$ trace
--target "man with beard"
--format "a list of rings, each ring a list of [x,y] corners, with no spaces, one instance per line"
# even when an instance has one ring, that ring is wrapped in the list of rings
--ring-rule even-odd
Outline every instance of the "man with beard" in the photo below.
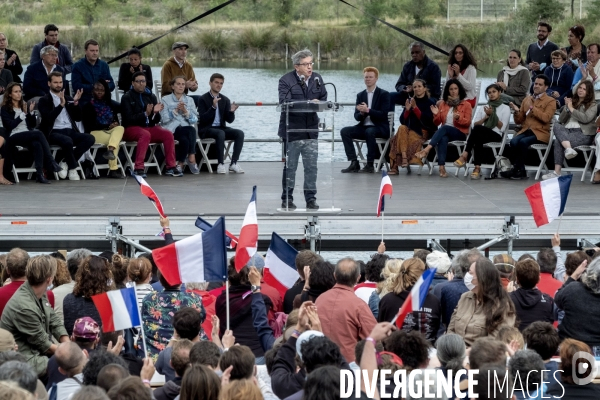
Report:
[[[551,56],[552,52],[559,49],[559,47],[548,39],[552,30],[552,26],[546,22],[540,21],[537,26],[537,42],[531,43],[527,49],[526,58],[526,63],[528,68],[531,72],[533,82],[538,74],[543,74],[546,67],[551,65]]]

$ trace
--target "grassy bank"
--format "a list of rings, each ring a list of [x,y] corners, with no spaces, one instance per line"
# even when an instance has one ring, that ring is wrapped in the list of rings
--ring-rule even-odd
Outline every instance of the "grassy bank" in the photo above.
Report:
[[[412,39],[381,25],[371,28],[353,24],[349,20],[345,24],[322,26],[281,28],[269,23],[194,26],[165,37],[142,50],[145,58],[164,59],[170,55],[170,47],[173,42],[183,40],[191,44],[190,57],[194,59],[222,60],[227,59],[270,60],[282,60],[285,56],[287,43],[289,54],[306,47],[316,51],[320,42],[321,60],[401,60],[409,58],[407,48]],[[500,22],[453,24],[437,23],[430,27],[410,31],[414,34],[448,51],[455,43],[462,43],[470,48],[480,62],[494,62],[504,58],[510,49],[515,48],[525,51],[529,43],[535,40],[535,27],[527,26],[517,20],[510,19]],[[166,27],[149,27],[130,26],[109,28],[61,27],[61,42],[72,47],[74,58],[82,57],[84,41],[92,37],[101,43],[101,53],[105,59],[125,51],[132,46],[141,44],[165,31]],[[16,50],[25,63],[29,57],[33,45],[41,40],[42,26],[21,27],[12,25],[0,28],[9,38],[9,48]],[[566,45],[567,29],[578,21],[566,20],[554,26],[551,39],[562,46]],[[587,32],[584,43],[600,42],[600,28],[596,22],[584,21]],[[433,50],[428,50],[429,55],[440,61],[446,58]]]

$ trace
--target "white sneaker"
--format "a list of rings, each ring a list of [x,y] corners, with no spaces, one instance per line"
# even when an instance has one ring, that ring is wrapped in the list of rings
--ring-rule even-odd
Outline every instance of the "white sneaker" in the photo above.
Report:
[[[569,160],[577,156],[578,155],[577,151],[576,151],[572,148],[566,148],[564,152],[565,158]]]
[[[240,167],[238,163],[237,162],[235,163],[230,165],[229,170],[231,172],[237,173],[239,174],[243,174],[244,172],[244,170]]]
[[[71,180],[80,180],[80,177],[77,171],[78,170],[69,170],[68,173],[68,179]]]
[[[218,164],[217,170],[217,174],[226,174],[227,172],[227,170],[224,164],[222,163],[220,164]]]
[[[60,179],[66,179],[68,174],[68,166],[65,161],[61,161],[59,164],[59,166],[63,169],[57,173]]]
[[[542,180],[546,180],[559,177],[561,176],[561,174],[557,174],[555,171],[552,171],[548,173],[543,175],[542,178]]]

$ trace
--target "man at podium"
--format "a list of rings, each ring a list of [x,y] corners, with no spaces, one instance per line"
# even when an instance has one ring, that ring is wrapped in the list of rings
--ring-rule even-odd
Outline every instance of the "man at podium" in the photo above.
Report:
[[[318,149],[318,127],[319,119],[316,112],[289,112],[289,126],[286,128],[286,112],[281,112],[278,134],[284,140],[287,161],[283,169],[282,184],[283,188],[282,199],[282,209],[295,210],[296,206],[293,202],[293,192],[295,184],[295,177],[300,154],[304,165],[304,194],[307,210],[316,210],[320,207],[316,202],[316,188]],[[305,101],[327,101],[327,93],[321,76],[313,71],[313,55],[310,50],[304,49],[292,55],[294,70],[284,75],[280,78],[278,87],[279,103]]]

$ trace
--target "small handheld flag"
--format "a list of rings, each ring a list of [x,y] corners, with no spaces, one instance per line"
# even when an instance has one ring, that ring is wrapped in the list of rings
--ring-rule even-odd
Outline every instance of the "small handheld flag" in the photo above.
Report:
[[[535,223],[537,227],[548,224],[563,214],[565,207],[572,179],[572,175],[566,175],[539,182],[525,189],[525,193],[530,203],[532,210]]]
[[[136,182],[140,185],[141,193],[144,195],[153,203],[161,217],[165,218],[166,216],[162,205],[158,197],[154,191],[147,182],[143,178],[132,173],[131,175],[135,178]]]
[[[225,236],[226,234],[225,240],[226,246],[231,249],[235,249],[236,246],[238,242],[238,238],[233,235],[229,231],[225,230]],[[213,225],[208,222],[200,217],[198,216],[196,221],[195,224],[196,227],[204,231],[208,230],[208,229],[212,228]]]
[[[102,330],[105,332],[110,332],[127,329],[141,325],[136,297],[135,288],[131,287],[122,289],[109,291],[98,295],[90,296],[97,309],[102,321]]]
[[[258,227],[256,205],[256,186],[254,186],[251,197],[240,232],[238,244],[236,248],[235,263],[235,269],[239,272],[248,262],[257,251],[258,239]]]
[[[264,277],[265,283],[277,289],[283,298],[286,291],[294,285],[299,278],[299,275],[296,269],[295,261],[298,251],[295,249],[282,238],[277,233],[273,232],[269,248],[265,260]]]
[[[225,226],[224,217],[220,217],[215,223],[213,227],[203,232],[152,251],[153,258],[158,268],[167,281],[172,285],[189,282],[223,281],[227,279],[227,257],[225,243]]]
[[[409,295],[401,306],[397,315],[391,322],[393,324],[395,323],[398,328],[401,329],[407,315],[411,312],[419,311],[423,304],[427,295],[434,276],[437,269],[433,268],[425,271],[417,281],[413,287]]]
[[[382,212],[384,211],[384,195],[388,195],[392,197],[393,190],[391,181],[386,171],[382,169],[382,179],[380,187],[378,202],[377,211],[377,217],[380,217]]]

